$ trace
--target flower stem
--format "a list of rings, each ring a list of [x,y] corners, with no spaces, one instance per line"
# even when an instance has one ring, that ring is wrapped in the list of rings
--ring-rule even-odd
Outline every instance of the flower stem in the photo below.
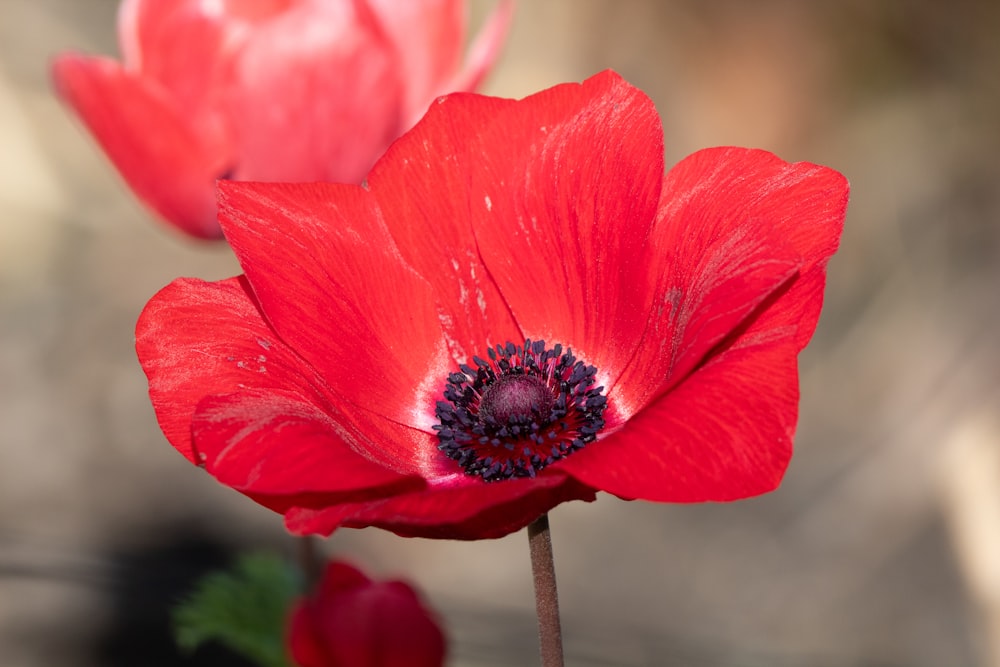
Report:
[[[542,667],[563,667],[563,652],[555,571],[548,517],[546,513],[528,525],[528,536],[536,603],[536,613],[538,618],[541,662]]]
[[[317,538],[310,535],[296,538],[297,552],[300,567],[304,577],[305,589],[308,594],[314,591],[322,575],[323,567],[323,559],[320,553]]]

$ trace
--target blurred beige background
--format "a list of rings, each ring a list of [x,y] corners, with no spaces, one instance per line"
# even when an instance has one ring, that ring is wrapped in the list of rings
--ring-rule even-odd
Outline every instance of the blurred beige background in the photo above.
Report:
[[[514,97],[611,67],[650,94],[664,118],[668,165],[702,146],[733,144],[769,148],[787,159],[820,162],[845,172],[853,186],[843,249],[831,264],[826,310],[813,344],[802,357],[802,413],[795,457],[779,492],[731,505],[671,506],[616,501],[561,506],[551,514],[569,665],[947,667],[1000,666],[1000,358],[996,344],[1000,313],[1000,4],[986,0],[697,1],[693,0],[522,0],[504,57],[485,92]],[[53,98],[46,78],[47,58],[65,48],[116,54],[113,0],[0,0],[0,662],[4,667],[179,664],[143,635],[156,620],[144,611],[190,561],[225,559],[217,548],[258,546],[290,552],[278,518],[194,470],[166,444],[156,427],[132,346],[134,320],[147,298],[177,275],[219,278],[238,272],[225,247],[192,244],[161,227],[135,202],[82,127]],[[374,574],[412,577],[444,615],[454,642],[452,665],[536,664],[533,606],[525,535],[472,544],[411,540],[368,529],[338,533],[323,548],[361,561]],[[490,3],[476,2],[473,15],[480,18]]]

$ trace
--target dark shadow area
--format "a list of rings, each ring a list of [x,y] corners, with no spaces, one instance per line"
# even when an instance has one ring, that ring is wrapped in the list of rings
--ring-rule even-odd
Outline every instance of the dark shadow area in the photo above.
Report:
[[[201,578],[210,572],[228,567],[240,551],[235,545],[223,543],[203,528],[185,525],[171,527],[161,532],[157,538],[139,548],[120,550],[109,555],[112,577],[107,593],[111,597],[112,613],[105,632],[96,639],[93,646],[93,664],[103,667],[158,667],[179,666],[252,667],[253,663],[215,643],[207,643],[189,655],[178,649],[174,641],[170,615],[175,604],[186,597]]]

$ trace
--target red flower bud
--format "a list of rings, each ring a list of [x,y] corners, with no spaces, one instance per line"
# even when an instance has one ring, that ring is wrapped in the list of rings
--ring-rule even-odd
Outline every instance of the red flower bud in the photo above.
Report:
[[[446,649],[444,636],[431,611],[423,605],[414,589],[402,581],[372,581],[355,567],[342,562],[329,562],[316,592],[298,601],[289,617],[288,644],[292,658],[299,667],[438,667],[443,664]]]

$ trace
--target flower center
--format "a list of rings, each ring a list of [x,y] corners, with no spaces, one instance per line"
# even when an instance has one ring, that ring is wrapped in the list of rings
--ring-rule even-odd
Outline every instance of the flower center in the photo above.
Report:
[[[500,377],[486,388],[480,399],[479,412],[481,419],[494,421],[501,424],[523,421],[531,416],[543,420],[548,418],[555,400],[554,394],[544,381],[534,375],[508,375]]]
[[[439,438],[439,449],[462,466],[466,473],[490,482],[519,477],[533,477],[543,468],[594,441],[604,425],[603,413],[607,405],[602,386],[595,386],[596,368],[585,364],[558,344],[548,350],[543,341],[526,340],[523,347],[508,343],[488,349],[489,362],[474,356],[475,368],[462,364],[458,373],[449,374],[444,393],[445,401],[438,401],[435,412],[440,424],[434,426]]]

